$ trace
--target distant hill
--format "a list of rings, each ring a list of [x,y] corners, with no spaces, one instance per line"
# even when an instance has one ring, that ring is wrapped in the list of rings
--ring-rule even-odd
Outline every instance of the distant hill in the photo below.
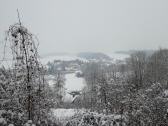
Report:
[[[103,53],[95,52],[80,52],[82,53],[78,53],[77,56],[81,58],[83,58],[89,60],[111,60],[111,58],[107,55]]]
[[[41,54],[41,57],[45,57],[54,56],[72,56],[72,54],[71,53],[61,52],[53,52],[51,53]]]
[[[116,51],[115,53],[123,54],[127,54],[130,55],[139,51],[141,51],[145,52],[148,56],[152,55],[155,51],[156,50],[129,50],[127,51]]]

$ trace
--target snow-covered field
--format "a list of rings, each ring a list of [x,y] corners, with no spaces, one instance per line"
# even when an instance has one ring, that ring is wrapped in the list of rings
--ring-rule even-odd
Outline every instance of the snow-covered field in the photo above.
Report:
[[[76,111],[75,109],[64,109],[61,108],[57,109],[53,109],[52,111],[55,117],[59,119],[68,118],[74,115]]]
[[[70,103],[73,99],[73,98],[68,92],[74,91],[78,91],[83,90],[81,89],[85,86],[85,82],[84,78],[79,78],[75,76],[75,73],[69,73],[71,74],[66,74],[65,77],[66,81],[65,82],[65,87],[66,91],[65,91],[66,93],[64,99],[64,101],[69,101]],[[53,75],[49,75],[48,77],[47,75],[47,80],[50,86],[52,87],[54,83],[53,78],[54,80],[54,76]]]
[[[64,119],[69,118],[73,116],[77,113],[82,113],[86,110],[82,109],[68,109],[60,108],[58,109],[53,109],[52,111],[54,116],[58,119]]]
[[[73,91],[78,91],[82,90],[85,84],[85,80],[83,78],[79,78],[75,76],[75,73],[70,73],[72,74],[66,74],[65,77],[66,79],[65,84],[66,94],[64,100],[65,101],[69,101],[69,102],[73,100],[72,94],[71,96],[68,92]]]
[[[81,90],[84,86],[85,81],[83,80],[85,79],[76,77],[75,73],[69,73],[71,74],[67,74],[65,75],[66,81],[66,83],[65,88],[69,91],[75,91],[73,90],[77,91],[75,90]]]

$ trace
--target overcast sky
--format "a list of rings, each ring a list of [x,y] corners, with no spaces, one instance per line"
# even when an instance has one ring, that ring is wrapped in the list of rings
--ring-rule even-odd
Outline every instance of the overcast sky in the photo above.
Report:
[[[0,0],[0,40],[3,40],[4,35],[4,31],[8,29],[9,25],[17,22],[17,8],[19,9],[22,21],[25,26],[28,27],[31,32],[38,36],[40,43],[39,49],[41,54],[53,52],[80,52],[87,51],[112,52],[118,50],[141,49],[156,49],[160,47],[168,47],[168,0]]]

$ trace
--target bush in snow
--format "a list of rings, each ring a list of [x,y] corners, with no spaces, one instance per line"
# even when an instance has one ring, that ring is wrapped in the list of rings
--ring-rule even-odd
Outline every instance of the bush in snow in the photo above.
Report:
[[[122,126],[125,126],[126,125],[125,120],[125,118],[120,115],[106,115],[95,113],[85,113],[83,114],[75,115],[74,118],[73,116],[71,120],[66,123],[66,126],[118,126],[122,124]]]

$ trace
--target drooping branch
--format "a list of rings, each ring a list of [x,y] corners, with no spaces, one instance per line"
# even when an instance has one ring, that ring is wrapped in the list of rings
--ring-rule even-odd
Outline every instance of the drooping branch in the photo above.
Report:
[[[42,65],[40,63],[38,59],[38,54],[36,44],[36,40],[37,40],[35,36],[29,32],[27,28],[22,25],[20,18],[19,12],[17,9],[18,14],[18,18],[19,22],[15,24],[10,26],[8,32],[7,39],[10,43],[12,51],[14,63],[16,72],[17,70],[24,71],[26,76],[25,77],[25,83],[27,99],[27,105],[28,119],[31,120],[32,120],[33,117],[32,117],[33,97],[32,95],[33,85],[37,85],[37,78],[39,78],[39,83],[38,81],[39,87],[39,91],[42,91],[41,90],[41,83],[42,83],[41,79],[40,79],[43,74],[41,74]],[[40,96],[40,92],[38,94],[39,98]],[[24,83],[23,84],[24,86]]]

